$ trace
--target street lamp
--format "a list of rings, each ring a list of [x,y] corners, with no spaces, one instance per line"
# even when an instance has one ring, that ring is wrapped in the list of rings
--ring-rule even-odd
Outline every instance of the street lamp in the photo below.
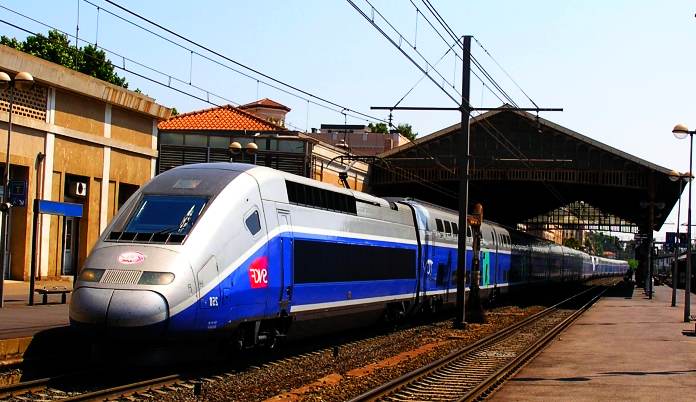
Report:
[[[696,132],[696,131],[690,131],[686,125],[682,124],[677,124],[672,131],[675,137],[679,139],[684,139],[688,135],[690,139],[689,168],[689,186],[688,201],[687,224],[687,259],[686,276],[684,306],[684,322],[690,322],[690,308],[691,276],[691,255],[692,251],[691,238],[691,206],[692,182],[691,177],[693,157],[692,158],[693,146],[693,136]]]
[[[257,165],[257,158],[258,146],[256,143],[252,142],[247,143],[243,148],[239,142],[235,141],[229,145],[228,150],[230,154],[230,162],[233,162],[234,156],[242,154],[242,162],[244,162],[244,153],[248,154],[251,157],[253,157],[253,163]]]
[[[3,190],[2,203],[0,206],[0,212],[2,215],[2,233],[0,237],[0,308],[4,307],[4,282],[5,270],[9,269],[5,255],[9,247],[9,223],[10,205],[8,201],[9,194],[10,166],[10,143],[12,128],[12,119],[15,89],[20,90],[28,90],[33,86],[34,80],[31,74],[27,72],[18,72],[13,79],[5,72],[0,72],[0,90],[9,90],[9,111],[7,137],[6,155],[4,177],[2,185]]]
[[[672,170],[672,174],[668,177],[672,182],[679,181],[678,200],[677,222],[676,243],[674,246],[674,262],[672,278],[672,297],[671,306],[676,307],[676,296],[678,268],[678,252],[680,248],[679,233],[680,235],[680,212],[682,188],[682,185],[685,180],[691,177],[691,173],[685,173],[683,174]]]
[[[9,247],[9,235],[10,213],[9,192],[10,170],[10,150],[12,126],[12,119],[15,89],[20,90],[28,90],[33,86],[34,80],[31,74],[27,72],[18,72],[12,80],[6,72],[0,72],[0,89],[5,90],[9,90],[9,105],[7,138],[6,155],[4,177],[2,184],[3,191],[2,200],[0,207],[0,212],[2,215],[2,233],[0,237],[0,258],[2,259],[0,263],[0,308],[4,307],[4,278],[7,267],[8,259],[5,258]]]

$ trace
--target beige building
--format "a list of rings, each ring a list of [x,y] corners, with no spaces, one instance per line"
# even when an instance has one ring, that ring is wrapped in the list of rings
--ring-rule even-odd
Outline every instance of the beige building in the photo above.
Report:
[[[323,142],[348,148],[350,152],[359,155],[373,156],[405,144],[409,142],[407,138],[395,131],[388,134],[382,133],[372,132],[368,126],[364,125],[328,124],[322,124],[319,129],[313,128],[311,133],[307,133],[312,137]]]
[[[32,253],[35,253],[39,276],[43,278],[71,275],[81,266],[97,239],[121,204],[154,174],[157,154],[157,122],[170,116],[171,110],[156,103],[153,99],[4,46],[0,46],[0,69],[12,77],[19,71],[29,72],[35,79],[35,86],[28,91],[15,90],[10,148],[11,180],[26,184],[27,194],[25,205],[12,207],[10,226],[10,269],[5,276],[11,279],[28,280]],[[36,223],[38,247],[32,251],[33,202],[35,198],[83,204],[83,217],[79,219],[44,215]],[[9,95],[7,90],[0,92],[0,159],[3,170],[8,137]]]
[[[290,109],[270,99],[264,99],[239,107],[227,105],[189,112],[175,116],[159,124],[159,150],[158,174],[179,165],[195,163],[233,161],[261,165],[285,171],[340,186],[345,185],[338,177],[345,171],[347,184],[353,189],[361,190],[369,167],[365,162],[352,159],[345,149],[321,141],[299,132],[287,130],[282,124],[285,119],[285,115]],[[257,152],[252,156],[243,151],[233,155],[228,151],[232,142],[244,147],[253,142]]]

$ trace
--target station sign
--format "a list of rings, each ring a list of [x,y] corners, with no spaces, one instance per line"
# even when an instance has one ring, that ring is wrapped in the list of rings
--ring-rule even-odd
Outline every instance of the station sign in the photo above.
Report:
[[[8,200],[13,206],[18,207],[22,207],[26,206],[27,200],[27,180],[10,180],[9,183]]]
[[[685,247],[687,246],[687,242],[688,234],[686,233],[680,233],[679,232],[678,237],[676,232],[667,232],[666,235],[666,239],[665,243],[671,246],[674,246],[678,244],[681,247]]]

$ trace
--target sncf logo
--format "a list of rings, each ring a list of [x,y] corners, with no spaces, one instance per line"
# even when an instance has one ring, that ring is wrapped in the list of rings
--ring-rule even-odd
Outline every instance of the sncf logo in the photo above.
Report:
[[[268,258],[265,256],[256,259],[250,264],[249,269],[249,274],[250,284],[252,289],[260,288],[264,288],[268,287]]]

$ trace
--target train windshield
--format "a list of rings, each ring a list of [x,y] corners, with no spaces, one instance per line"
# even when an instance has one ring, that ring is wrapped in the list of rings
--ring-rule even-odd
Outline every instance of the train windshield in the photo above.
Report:
[[[125,232],[186,235],[190,230],[208,201],[208,197],[193,196],[152,195],[145,195],[138,206],[135,209],[125,228]]]

